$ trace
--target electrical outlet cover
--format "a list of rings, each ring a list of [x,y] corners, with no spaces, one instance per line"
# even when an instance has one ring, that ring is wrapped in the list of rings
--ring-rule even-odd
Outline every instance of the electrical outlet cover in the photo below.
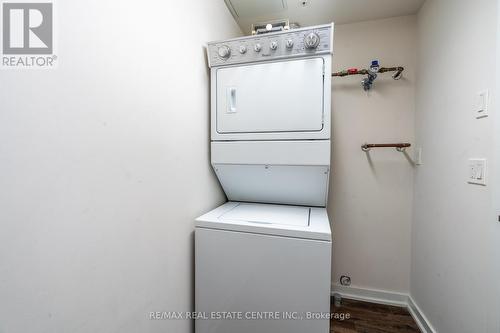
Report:
[[[485,186],[486,184],[487,163],[486,159],[470,159],[469,162],[468,183],[472,184],[481,185]]]

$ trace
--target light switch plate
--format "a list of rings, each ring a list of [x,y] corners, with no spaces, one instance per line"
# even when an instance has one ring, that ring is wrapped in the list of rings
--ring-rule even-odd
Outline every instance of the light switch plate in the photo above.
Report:
[[[488,117],[489,94],[489,90],[485,90],[478,92],[476,95],[475,108],[476,118],[478,119],[486,117]]]
[[[485,159],[469,159],[469,164],[468,183],[473,184],[486,186],[487,166],[487,160]]]

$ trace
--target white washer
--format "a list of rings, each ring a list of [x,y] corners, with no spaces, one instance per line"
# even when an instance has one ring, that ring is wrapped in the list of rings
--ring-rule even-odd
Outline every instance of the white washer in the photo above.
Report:
[[[234,202],[229,202],[196,219],[195,238],[195,294],[196,312],[206,314],[209,318],[196,320],[196,332],[239,333],[269,332],[280,333],[329,332],[329,318],[318,319],[316,316],[328,314],[330,310],[330,283],[331,237],[329,222],[325,208]],[[234,315],[233,319],[217,318],[217,314],[223,316],[230,313]]]

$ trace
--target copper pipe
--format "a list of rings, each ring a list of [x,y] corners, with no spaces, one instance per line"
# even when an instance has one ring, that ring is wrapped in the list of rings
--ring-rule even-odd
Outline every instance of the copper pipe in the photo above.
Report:
[[[350,70],[339,71],[341,72],[332,73],[333,78],[334,77],[339,76],[337,77],[342,77],[352,75],[365,75],[369,74],[369,71],[365,69],[358,70],[356,69],[348,69]]]
[[[362,69],[358,70],[358,69],[353,68],[346,70],[337,72],[332,74],[333,77],[342,77],[352,75],[367,75],[371,73],[370,71],[366,69]],[[397,66],[399,67],[381,67],[378,72],[379,73],[392,72],[396,72],[394,76],[396,77],[400,77],[401,73],[404,71],[404,67]]]

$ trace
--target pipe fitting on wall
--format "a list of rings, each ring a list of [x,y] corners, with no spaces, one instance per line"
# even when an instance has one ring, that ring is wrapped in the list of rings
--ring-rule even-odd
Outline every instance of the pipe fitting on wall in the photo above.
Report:
[[[361,81],[364,91],[370,91],[374,83],[377,78],[379,73],[396,72],[391,76],[395,80],[399,80],[402,78],[404,67],[399,66],[397,67],[380,67],[378,60],[372,60],[371,64],[369,69],[362,69],[352,68],[331,74],[335,77],[337,76],[341,77],[353,75],[368,75]]]

